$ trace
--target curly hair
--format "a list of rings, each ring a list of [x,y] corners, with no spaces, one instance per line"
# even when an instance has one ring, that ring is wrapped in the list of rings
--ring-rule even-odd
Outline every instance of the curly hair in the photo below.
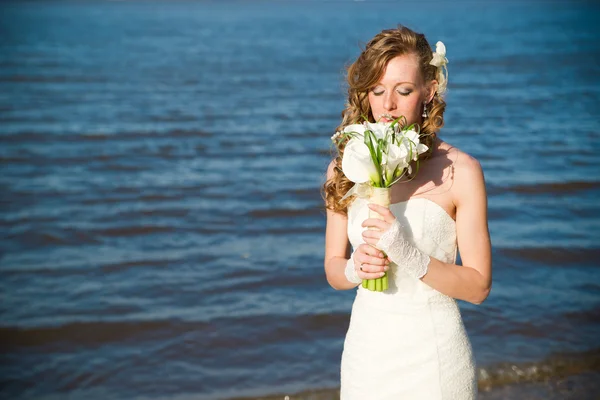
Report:
[[[424,35],[416,32],[404,26],[400,25],[395,29],[384,30],[369,41],[355,62],[347,68],[348,100],[342,114],[342,121],[335,131],[341,131],[345,126],[360,122],[364,115],[371,122],[376,122],[372,113],[368,97],[369,90],[380,80],[388,63],[395,57],[407,54],[413,54],[417,56],[421,74],[426,83],[436,79],[437,67],[429,64],[433,57],[433,52]],[[354,200],[351,196],[343,201],[340,200],[354,184],[344,174],[341,168],[341,162],[346,141],[338,141],[337,154],[333,154],[333,176],[324,183],[321,191],[327,209],[346,215],[349,204]],[[436,92],[431,102],[427,104],[427,117],[420,126],[420,141],[428,146],[429,150],[419,156],[419,160],[424,160],[430,157],[437,132],[443,127],[444,123],[443,115],[446,105],[440,94]]]

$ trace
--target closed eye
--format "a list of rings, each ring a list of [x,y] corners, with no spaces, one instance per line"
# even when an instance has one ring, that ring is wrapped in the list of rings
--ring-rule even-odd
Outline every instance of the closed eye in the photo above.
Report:
[[[413,92],[411,91],[397,90],[397,93],[403,96],[407,96],[411,94]],[[380,91],[372,90],[373,95],[378,96],[379,96],[383,95],[385,91]]]

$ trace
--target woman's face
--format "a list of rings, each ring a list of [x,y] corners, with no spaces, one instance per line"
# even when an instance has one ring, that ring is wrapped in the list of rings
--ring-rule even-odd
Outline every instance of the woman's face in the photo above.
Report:
[[[422,123],[423,102],[429,102],[433,96],[431,90],[433,82],[426,86],[420,73],[417,56],[411,53],[395,57],[387,65],[380,81],[369,91],[368,96],[372,114],[375,121],[388,122],[402,116],[406,118],[409,125],[413,123]]]

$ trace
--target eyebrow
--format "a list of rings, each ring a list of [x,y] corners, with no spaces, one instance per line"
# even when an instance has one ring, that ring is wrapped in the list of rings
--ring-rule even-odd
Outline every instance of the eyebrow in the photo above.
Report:
[[[409,84],[415,86],[417,86],[416,83],[411,82],[407,81],[402,81],[404,82],[399,82],[394,84],[393,86],[395,87],[402,84]],[[382,82],[378,82],[371,88],[376,88],[378,86],[385,86]]]
[[[403,82],[398,82],[394,84],[396,85],[408,83],[409,84],[414,84],[412,85],[416,84],[414,82],[406,81],[401,81]],[[382,84],[381,80],[380,82],[376,83],[378,84]]]

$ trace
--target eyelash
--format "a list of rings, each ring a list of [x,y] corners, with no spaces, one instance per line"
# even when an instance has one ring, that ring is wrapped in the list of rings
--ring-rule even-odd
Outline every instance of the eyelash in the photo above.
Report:
[[[398,93],[402,96],[407,96],[411,94],[412,92],[413,91],[403,92],[399,92],[398,90]],[[376,96],[380,96],[385,92],[378,92],[372,91],[372,93]]]

